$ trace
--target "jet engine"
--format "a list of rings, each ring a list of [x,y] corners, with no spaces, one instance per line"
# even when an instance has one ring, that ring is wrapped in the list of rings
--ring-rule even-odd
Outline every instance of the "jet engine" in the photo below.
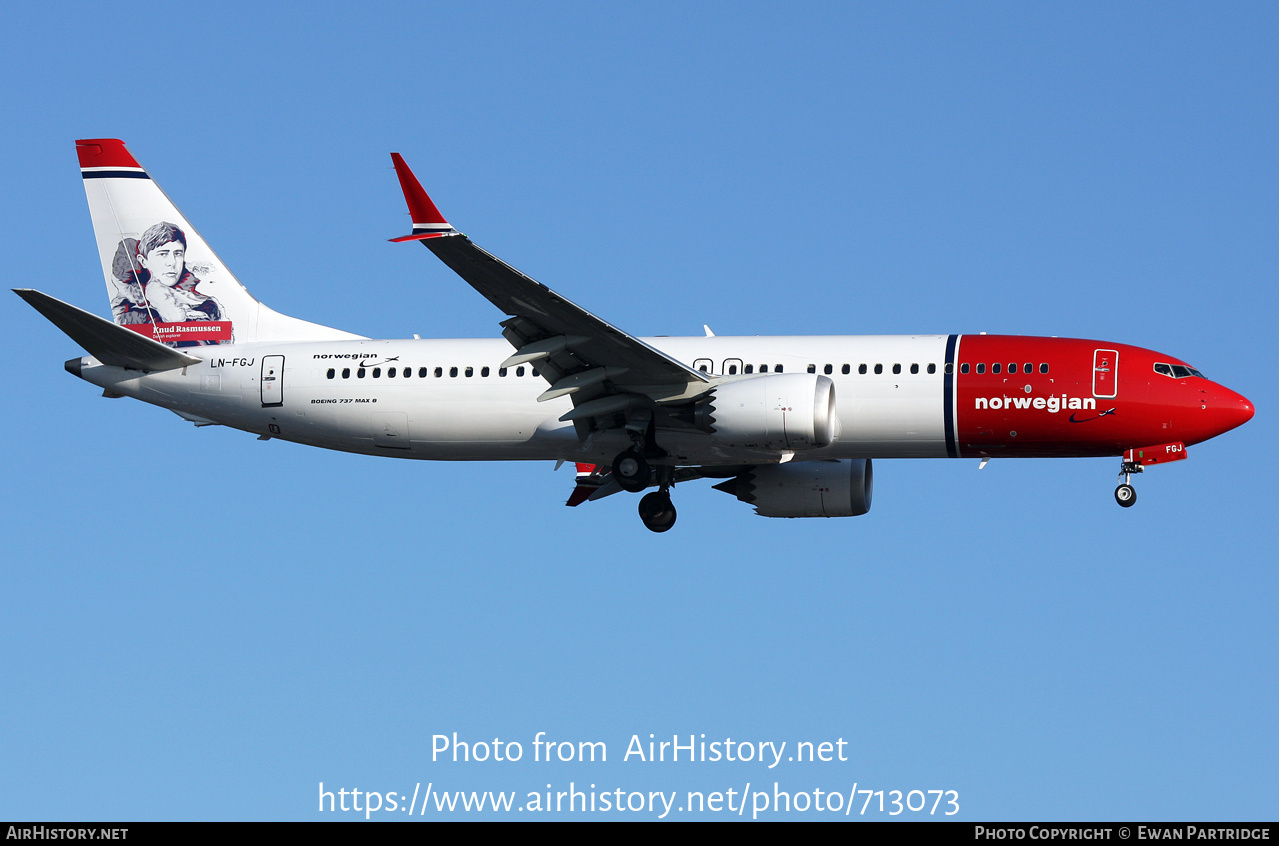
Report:
[[[824,461],[797,461],[784,464],[757,466],[715,487],[755,506],[757,515],[769,517],[829,517],[858,516],[868,512],[871,505],[873,482],[871,459],[845,459]]]
[[[694,415],[696,425],[732,447],[786,450],[796,450],[825,447],[835,442],[839,434],[833,382],[827,376],[807,374],[769,374],[719,385],[697,404]]]

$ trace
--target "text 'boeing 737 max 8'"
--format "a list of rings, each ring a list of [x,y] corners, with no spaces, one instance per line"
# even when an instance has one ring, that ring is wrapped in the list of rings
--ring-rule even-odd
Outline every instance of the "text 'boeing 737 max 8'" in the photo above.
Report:
[[[197,425],[221,424],[270,438],[359,453],[436,460],[547,460],[575,462],[579,473],[569,506],[622,491],[644,492],[638,508],[645,527],[663,533],[675,523],[672,486],[705,477],[768,517],[830,517],[863,515],[871,507],[873,458],[1017,457],[1121,456],[1119,505],[1136,502],[1130,476],[1148,465],[1185,459],[1187,447],[1235,428],[1253,417],[1253,404],[1175,357],[1123,344],[1075,339],[981,335],[721,337],[637,338],[581,308],[479,248],[446,221],[398,153],[391,155],[413,220],[413,232],[394,241],[419,241],[502,312],[502,340],[375,340],[280,314],[252,298],[118,139],[78,140],[77,148],[113,317],[106,320],[32,289],[16,292],[89,353],[64,366],[111,397],[128,396],[166,408]]]

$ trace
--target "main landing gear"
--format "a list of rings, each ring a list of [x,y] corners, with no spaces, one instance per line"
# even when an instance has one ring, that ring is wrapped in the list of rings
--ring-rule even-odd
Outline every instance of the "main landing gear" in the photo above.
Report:
[[[656,533],[661,533],[670,529],[676,521],[677,514],[668,491],[663,490],[646,494],[639,503],[639,514],[646,528]]]
[[[631,448],[619,454],[612,464],[612,476],[625,491],[639,493],[652,485],[655,476],[660,489],[645,495],[640,501],[638,511],[642,521],[649,530],[658,533],[667,531],[675,524],[677,513],[668,491],[673,483],[674,468],[665,466],[653,467],[638,448]]]
[[[1124,481],[1116,487],[1114,495],[1117,503],[1123,507],[1130,507],[1135,504],[1137,497],[1136,489],[1129,483],[1131,474],[1143,472],[1144,468],[1139,464],[1125,461],[1121,463],[1121,470],[1119,475]]]
[[[643,454],[638,449],[632,448],[619,454],[614,460],[612,467],[612,473],[614,478],[624,490],[633,493],[637,493],[646,489],[650,484],[652,476],[652,469]]]

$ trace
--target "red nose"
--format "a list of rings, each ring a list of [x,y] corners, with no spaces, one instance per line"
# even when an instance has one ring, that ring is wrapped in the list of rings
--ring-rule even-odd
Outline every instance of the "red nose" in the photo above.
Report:
[[[1207,402],[1216,434],[1220,434],[1242,425],[1254,417],[1255,409],[1252,403],[1242,395],[1218,385]]]

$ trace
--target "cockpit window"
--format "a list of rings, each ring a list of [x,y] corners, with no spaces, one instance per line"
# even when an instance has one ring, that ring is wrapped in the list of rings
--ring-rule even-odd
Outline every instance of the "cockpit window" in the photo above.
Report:
[[[1195,377],[1204,378],[1202,373],[1195,369],[1186,365],[1163,363],[1158,362],[1154,363],[1154,372],[1173,378],[1182,378]]]

